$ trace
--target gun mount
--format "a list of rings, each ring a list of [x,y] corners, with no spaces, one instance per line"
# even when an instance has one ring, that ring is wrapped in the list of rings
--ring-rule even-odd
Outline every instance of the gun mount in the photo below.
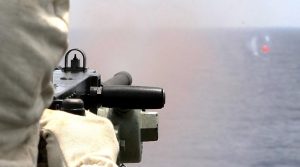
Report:
[[[53,73],[53,80],[55,91],[53,102],[49,108],[54,109],[63,110],[74,114],[83,115],[85,109],[90,111],[100,116],[107,117],[113,123],[120,146],[120,152],[118,158],[118,163],[136,163],[141,161],[142,149],[142,143],[148,141],[154,141],[158,140],[158,112],[146,112],[145,109],[162,109],[165,103],[165,94],[163,89],[155,87],[131,86],[132,79],[129,73],[125,72],[119,72],[112,78],[103,83],[100,76],[95,70],[86,68],[86,56],[80,49],[70,49],[65,56],[65,67],[61,68],[56,68]],[[69,67],[69,56],[72,51],[80,53],[83,62],[82,64],[75,53]]]

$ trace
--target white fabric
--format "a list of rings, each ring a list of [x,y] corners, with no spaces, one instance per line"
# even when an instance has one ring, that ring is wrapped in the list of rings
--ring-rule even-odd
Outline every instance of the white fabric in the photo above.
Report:
[[[50,82],[53,69],[67,48],[68,16],[69,0],[0,0],[0,98],[0,166],[3,167],[7,166],[12,167],[28,167],[36,166],[37,156],[37,148],[39,136],[39,120],[43,111],[50,103],[52,99],[53,90]]]
[[[50,83],[52,70],[60,59],[64,52],[67,46],[67,19],[68,1],[64,0],[59,1],[37,0],[1,0],[0,3],[0,95],[0,166],[18,167],[25,166],[35,166],[37,157],[37,147],[39,136],[39,132],[38,122],[44,108],[50,104],[53,90]]]
[[[114,133],[114,129],[111,123],[108,119],[98,116],[86,111],[86,116],[80,116],[60,111],[46,109],[41,120],[42,136],[47,140],[48,161],[49,167],[65,167],[67,166],[72,167],[94,165],[94,166],[115,167],[118,151],[119,151],[117,138]]]

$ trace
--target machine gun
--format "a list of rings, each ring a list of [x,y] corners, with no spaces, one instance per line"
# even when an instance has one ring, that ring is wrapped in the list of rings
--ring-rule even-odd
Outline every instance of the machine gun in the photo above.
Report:
[[[94,70],[86,68],[86,56],[80,49],[70,49],[65,56],[65,67],[61,68],[56,68],[53,73],[53,80],[55,91],[53,102],[49,108],[54,109],[61,110],[75,114],[84,115],[84,109],[89,110],[97,115],[107,117],[113,123],[120,146],[120,151],[118,157],[118,163],[136,163],[141,161],[142,149],[142,143],[148,141],[154,141],[158,140],[158,112],[146,112],[145,109],[162,109],[165,103],[165,94],[163,89],[154,87],[130,86],[132,82],[131,76],[126,72],[119,72],[112,78],[105,82],[102,82],[100,75]],[[82,65],[76,54],[74,55],[73,59],[69,61],[69,56],[72,51],[81,54]]]

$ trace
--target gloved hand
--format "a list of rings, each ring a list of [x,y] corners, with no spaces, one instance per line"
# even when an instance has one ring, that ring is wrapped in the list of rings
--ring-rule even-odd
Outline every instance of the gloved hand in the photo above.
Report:
[[[48,163],[49,167],[85,167],[83,166],[109,167],[118,166],[115,164],[117,157],[119,147],[112,123],[107,119],[86,111],[86,116],[80,116],[71,114],[61,111],[46,109],[44,112],[40,121],[41,131],[41,136],[46,140],[47,144],[46,149],[47,149]]]

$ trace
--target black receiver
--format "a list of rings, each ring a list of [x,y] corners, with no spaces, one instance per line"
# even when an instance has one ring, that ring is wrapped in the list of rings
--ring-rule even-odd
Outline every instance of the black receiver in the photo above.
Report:
[[[84,105],[86,109],[97,108],[101,106],[104,107],[114,108],[133,109],[158,109],[163,108],[165,101],[165,94],[163,89],[157,87],[129,86],[132,82],[132,78],[129,73],[125,72],[121,72],[117,73],[114,77],[103,83],[101,82],[101,78],[99,74],[97,74],[95,70],[92,70],[85,67],[85,62],[86,62],[84,53],[78,49],[73,49],[68,51],[65,58],[65,68],[57,68],[53,73],[53,80],[55,88],[55,93],[53,102],[50,108],[57,109],[61,108],[62,101],[63,99],[74,98],[79,98],[83,100]],[[83,66],[80,68],[80,58],[79,60],[76,54],[71,61],[71,65],[69,68],[68,63],[69,53],[72,51],[79,51],[82,55],[83,62]]]

